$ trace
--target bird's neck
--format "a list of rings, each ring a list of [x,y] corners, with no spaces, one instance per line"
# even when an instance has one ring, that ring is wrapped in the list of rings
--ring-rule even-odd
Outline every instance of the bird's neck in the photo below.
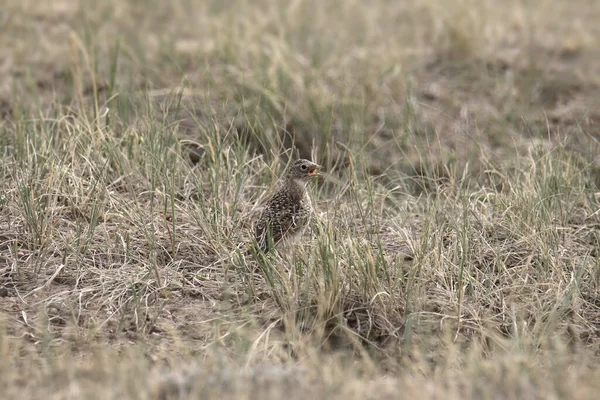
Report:
[[[305,181],[301,179],[293,179],[294,184],[298,186],[299,188],[304,189],[305,189],[307,185],[307,181]]]
[[[287,178],[283,185],[287,186],[290,189],[300,191],[298,192],[302,192],[306,189],[307,183],[307,182],[301,179],[293,178]]]

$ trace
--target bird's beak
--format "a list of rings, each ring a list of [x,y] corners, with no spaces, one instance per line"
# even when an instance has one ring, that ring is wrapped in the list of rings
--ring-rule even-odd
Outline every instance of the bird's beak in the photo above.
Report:
[[[322,166],[318,165],[319,164],[314,164],[310,170],[309,168],[309,175],[311,175],[316,176],[320,174],[318,174],[318,170],[322,169]]]

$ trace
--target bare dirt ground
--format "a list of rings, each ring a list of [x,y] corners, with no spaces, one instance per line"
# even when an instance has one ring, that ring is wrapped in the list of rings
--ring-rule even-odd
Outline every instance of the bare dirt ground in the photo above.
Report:
[[[455,0],[383,1],[140,1],[4,1],[0,15],[0,378],[3,398],[345,398],[595,399],[600,388],[599,348],[600,134],[600,2]],[[252,217],[291,156],[309,157],[326,166],[327,175],[311,189],[318,215],[305,239],[263,259],[244,255]]]

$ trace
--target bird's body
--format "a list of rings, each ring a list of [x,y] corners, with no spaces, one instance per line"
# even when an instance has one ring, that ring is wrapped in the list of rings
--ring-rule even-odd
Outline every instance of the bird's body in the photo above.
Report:
[[[313,209],[306,187],[309,181],[318,176],[316,172],[321,166],[304,159],[300,159],[294,162],[283,177],[276,192],[267,201],[259,217],[254,226],[254,236],[260,250],[264,252],[268,251],[271,244],[275,245],[282,241],[287,241],[302,234],[305,229],[309,224]]]

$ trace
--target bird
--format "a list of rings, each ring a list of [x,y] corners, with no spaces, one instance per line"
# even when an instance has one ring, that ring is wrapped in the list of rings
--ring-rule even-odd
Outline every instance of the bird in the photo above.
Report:
[[[306,159],[298,159],[291,164],[280,179],[276,192],[265,202],[264,206],[253,227],[255,241],[261,251],[266,254],[272,247],[283,241],[292,240],[302,235],[309,223],[313,210],[307,187],[308,183],[318,177],[322,166]]]

